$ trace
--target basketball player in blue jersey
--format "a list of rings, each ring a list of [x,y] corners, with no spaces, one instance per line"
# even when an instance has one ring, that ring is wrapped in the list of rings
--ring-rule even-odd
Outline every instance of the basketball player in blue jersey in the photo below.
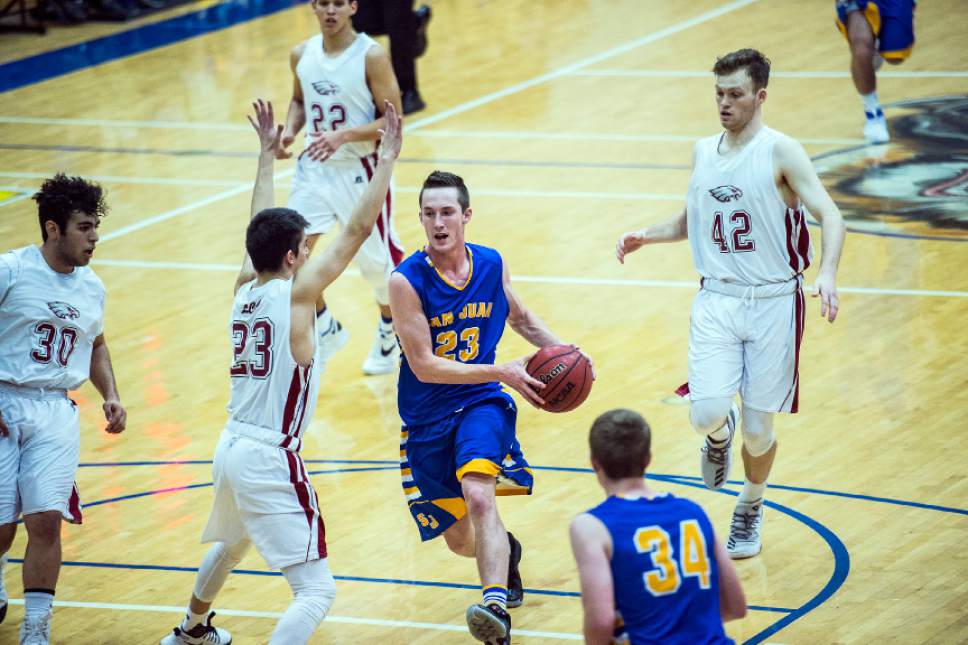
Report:
[[[682,645],[734,643],[724,633],[723,622],[746,616],[745,597],[732,561],[717,538],[703,509],[690,500],[651,490],[643,476],[651,458],[651,432],[644,418],[632,410],[618,409],[601,414],[593,423],[589,436],[592,466],[608,497],[604,502],[573,519],[570,530],[573,553],[579,569],[584,613],[584,637],[588,645],[609,645],[613,643]]]
[[[521,605],[524,593],[518,570],[522,546],[505,528],[498,513],[495,495],[531,494],[532,474],[515,436],[516,408],[513,399],[501,388],[502,383],[518,391],[529,403],[540,405],[539,390],[544,386],[525,371],[526,359],[495,365],[496,348],[508,321],[512,329],[537,348],[561,342],[511,289],[509,271],[497,250],[465,242],[465,227],[472,217],[468,190],[460,176],[435,170],[424,182],[420,195],[420,219],[427,236],[427,245],[400,264],[390,279],[390,302],[402,351],[398,390],[399,413],[404,423],[401,436],[401,469],[404,492],[423,541],[443,535],[448,547],[458,555],[476,558],[483,591],[483,603],[469,606],[466,621],[473,637],[495,645],[510,643],[511,620],[505,608]]]

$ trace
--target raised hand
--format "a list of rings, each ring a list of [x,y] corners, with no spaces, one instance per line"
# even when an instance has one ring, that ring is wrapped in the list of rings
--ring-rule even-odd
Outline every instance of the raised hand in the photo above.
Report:
[[[263,154],[276,154],[283,130],[283,124],[274,124],[274,115],[271,101],[258,100],[252,104],[255,111],[255,120],[247,114],[247,118],[259,137],[261,147],[259,151]]]
[[[839,298],[836,287],[834,278],[821,273],[815,282],[812,297],[821,297],[821,318],[827,318],[830,323],[833,323],[837,316],[839,309]]]
[[[530,403],[536,407],[540,407],[545,401],[538,396],[538,392],[545,387],[545,384],[531,376],[527,371],[526,366],[534,354],[519,360],[509,362],[500,366],[500,381],[517,391]]]
[[[624,264],[624,259],[627,254],[636,251],[649,241],[643,230],[625,233],[619,238],[616,245],[616,256],[619,262]]]
[[[381,140],[379,148],[379,159],[391,161],[398,158],[402,147],[402,132],[403,128],[402,117],[398,114],[394,105],[389,101],[385,101],[384,112],[384,118],[385,124],[384,128],[378,131],[381,136]]]

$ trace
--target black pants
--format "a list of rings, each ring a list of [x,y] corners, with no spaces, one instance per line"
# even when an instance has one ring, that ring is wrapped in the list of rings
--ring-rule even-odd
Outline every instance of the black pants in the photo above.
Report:
[[[401,92],[416,90],[415,46],[417,26],[417,20],[413,11],[413,0],[358,0],[358,11],[352,18],[354,29],[373,35],[389,35],[392,64]]]

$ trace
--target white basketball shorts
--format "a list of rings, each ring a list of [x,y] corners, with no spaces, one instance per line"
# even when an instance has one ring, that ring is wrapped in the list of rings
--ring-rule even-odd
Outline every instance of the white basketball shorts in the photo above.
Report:
[[[0,525],[16,522],[21,516],[48,511],[59,511],[67,522],[81,523],[81,506],[75,483],[80,447],[79,416],[77,407],[62,390],[43,390],[0,384],[0,411],[9,430],[8,436],[0,438]]]
[[[712,280],[704,280],[704,285],[694,300],[691,317],[688,366],[690,399],[731,398],[738,392],[746,406],[765,412],[798,412],[799,352],[803,333],[805,302],[799,278],[788,283],[755,288],[728,285]]]
[[[244,537],[249,539],[271,568],[275,569],[326,557],[325,529],[315,492],[299,454],[223,430],[216,451],[213,465],[214,487],[213,508],[201,542],[220,541],[232,546]]]
[[[343,225],[348,221],[373,174],[377,158],[375,154],[355,160],[331,160],[320,163],[303,156],[298,159],[288,206],[305,217],[311,223],[306,233],[327,233],[337,220]],[[371,282],[382,274],[384,284],[390,273],[404,258],[404,250],[396,233],[393,217],[395,195],[392,183],[385,199],[383,209],[369,238],[365,241],[354,259],[362,274]]]

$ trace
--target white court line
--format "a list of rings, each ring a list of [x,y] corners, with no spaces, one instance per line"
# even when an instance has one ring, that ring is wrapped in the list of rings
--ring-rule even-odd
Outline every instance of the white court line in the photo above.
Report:
[[[516,282],[531,283],[600,286],[647,287],[698,290],[698,280],[684,281],[628,279],[587,278],[562,276],[540,276],[514,275],[511,279]],[[238,272],[241,265],[233,264],[199,263],[106,259],[94,259],[91,264],[103,266],[171,270],[197,270],[223,272]],[[887,295],[892,296],[968,298],[968,291],[893,289],[858,287],[839,287],[838,292],[865,295]],[[358,270],[348,269],[345,273],[351,275],[358,275]]]
[[[626,69],[597,69],[573,72],[570,76],[597,77],[609,77],[674,78],[712,78],[712,72],[699,70],[648,70]],[[878,78],[968,78],[968,71],[884,71],[876,73]],[[846,71],[770,71],[770,78],[850,78],[850,73]]]
[[[467,626],[447,624],[352,617],[328,615],[324,621],[328,623],[338,623],[388,627],[460,632],[467,632]],[[60,607],[94,609],[104,609],[118,611],[133,611],[177,614],[182,615],[186,612],[184,606],[147,605],[137,604],[107,603],[54,600],[54,606]],[[564,640],[583,640],[582,635],[566,633],[527,630],[515,628],[514,633],[518,636],[526,636]],[[256,618],[277,619],[283,616],[282,612],[253,611],[219,608],[217,613],[223,615]],[[24,605],[23,599],[9,599],[9,605]]]
[[[648,35],[581,60],[553,71],[489,94],[428,117],[411,122],[404,129],[408,132],[432,124],[508,96],[553,79],[564,76],[585,67],[657,41],[753,3],[760,0],[736,0],[722,6]],[[240,186],[159,214],[128,226],[126,226],[101,236],[101,243],[106,242],[178,216],[203,206],[238,195],[249,190],[248,186]],[[276,179],[292,175],[296,171],[292,168],[276,174]]]

